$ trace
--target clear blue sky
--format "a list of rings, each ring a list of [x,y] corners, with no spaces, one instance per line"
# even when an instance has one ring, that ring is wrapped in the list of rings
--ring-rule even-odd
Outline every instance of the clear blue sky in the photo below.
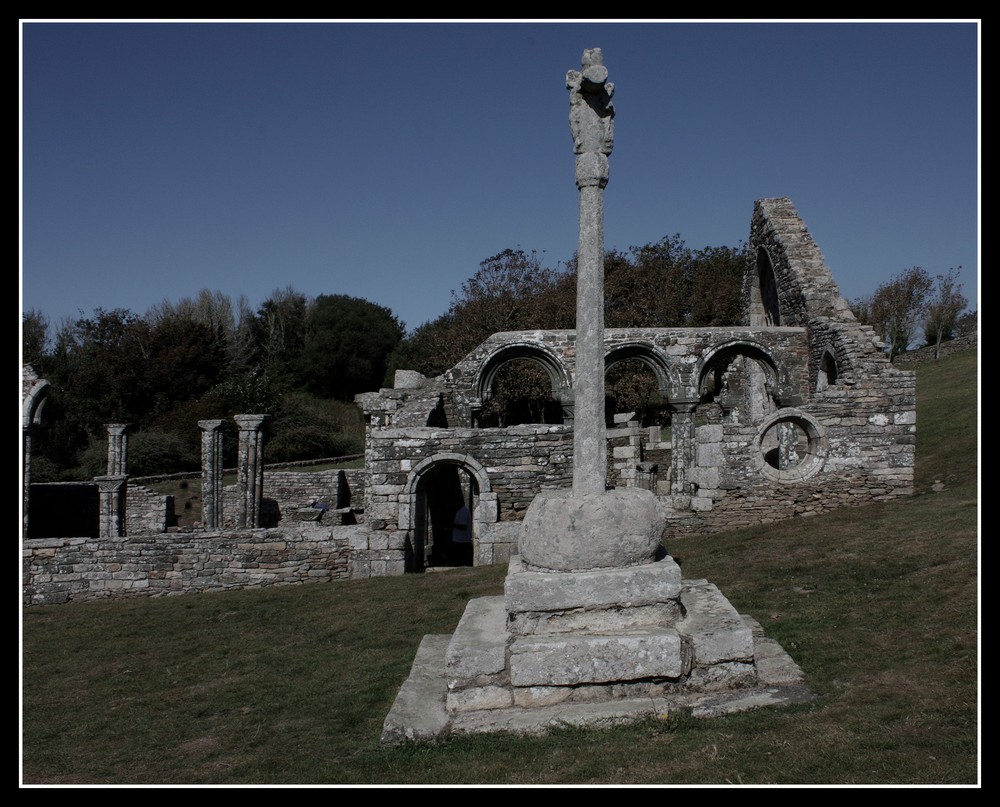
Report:
[[[693,248],[745,242],[755,198],[788,195],[797,206],[848,300],[870,293],[883,281],[915,264],[935,274],[960,265],[969,307],[978,308],[979,228],[979,24],[973,21],[914,23],[77,23],[21,23],[22,110],[22,308],[42,310],[53,324],[104,307],[144,312],[155,303],[217,290],[259,306],[274,289],[291,286],[309,296],[346,293],[389,307],[410,329],[445,312],[451,296],[485,259],[510,246],[539,251],[550,267],[573,256],[578,214],[565,78],[587,47],[601,47],[616,91],[616,140],[606,198],[606,247],[624,249],[677,233]]]

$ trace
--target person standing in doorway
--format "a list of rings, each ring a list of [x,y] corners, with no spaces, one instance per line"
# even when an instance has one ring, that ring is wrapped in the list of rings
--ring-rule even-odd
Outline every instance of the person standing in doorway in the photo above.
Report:
[[[467,505],[463,502],[455,514],[452,529],[452,543],[454,555],[454,564],[460,566],[473,566],[473,548],[471,522],[471,514]]]

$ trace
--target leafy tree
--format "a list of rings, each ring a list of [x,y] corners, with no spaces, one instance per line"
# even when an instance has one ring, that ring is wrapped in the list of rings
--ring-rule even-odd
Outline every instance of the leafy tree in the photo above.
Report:
[[[920,267],[913,267],[879,285],[871,300],[871,322],[886,344],[890,355],[890,360],[906,349],[913,340],[915,330],[926,312],[927,302],[934,283],[928,273]]]
[[[553,329],[572,328],[575,320],[575,280],[572,262],[562,271],[543,267],[537,253],[506,249],[482,262],[476,273],[457,291],[453,291],[449,310],[442,316],[417,328],[395,351],[389,361],[390,369],[413,369],[429,376],[439,375],[457,363],[492,334],[497,332],[541,328]]]
[[[364,426],[360,411],[353,403],[319,398],[302,391],[287,393],[282,399],[275,413],[267,443],[267,459],[272,462],[288,462],[296,460],[343,456],[363,452]]]
[[[494,333],[532,328],[566,328],[573,326],[575,299],[571,302],[552,294],[559,274],[542,266],[536,252],[527,253],[520,249],[507,249],[482,262],[478,271],[462,285],[460,293],[453,292],[449,313],[463,350],[456,361]]]
[[[386,373],[388,355],[399,345],[404,333],[404,327],[390,309],[362,299],[344,295],[321,295],[314,301],[308,313],[304,348],[302,352],[302,367],[308,389],[318,396],[349,400],[357,393],[378,389]]]
[[[925,341],[927,345],[935,345],[935,360],[940,357],[941,342],[954,337],[957,325],[958,317],[969,301],[961,294],[962,285],[958,280],[961,267],[949,269],[946,275],[937,275],[934,291],[927,308],[927,317],[924,327]]]
[[[956,331],[958,336],[968,336],[978,332],[978,311],[970,311],[961,315],[956,322]]]
[[[689,312],[686,324],[693,327],[730,325],[738,321],[740,312],[742,280],[750,257],[747,244],[736,247],[707,247],[690,255]]]
[[[260,307],[250,326],[253,346],[252,363],[261,367],[274,384],[287,388],[298,386],[301,381],[302,355],[305,348],[307,320],[309,302],[305,296],[288,285],[285,289],[276,289]]]
[[[36,371],[41,370],[40,364],[47,354],[48,346],[48,334],[49,322],[47,318],[42,312],[33,309],[22,313],[21,330],[21,362],[35,366]]]

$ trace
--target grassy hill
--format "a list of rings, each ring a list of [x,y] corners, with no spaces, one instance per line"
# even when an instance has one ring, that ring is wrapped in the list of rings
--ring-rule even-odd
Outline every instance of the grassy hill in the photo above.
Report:
[[[707,577],[743,612],[752,614],[797,660],[820,699],[811,705],[702,720],[680,716],[607,730],[565,730],[542,738],[466,737],[396,748],[379,746],[380,728],[424,633],[451,633],[470,597],[501,593],[504,568],[459,569],[439,574],[134,601],[40,607],[23,611],[22,782],[38,784],[274,783],[333,784],[387,783],[880,784],[974,784],[978,782],[978,529],[977,353],[967,351],[918,368],[917,495],[900,501],[676,542],[669,547],[688,578]]]

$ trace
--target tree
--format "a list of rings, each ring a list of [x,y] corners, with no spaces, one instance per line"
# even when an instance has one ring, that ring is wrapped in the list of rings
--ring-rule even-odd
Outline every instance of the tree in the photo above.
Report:
[[[708,247],[690,254],[689,314],[685,324],[696,327],[730,325],[738,321],[740,312],[742,281],[750,257],[747,244],[736,247]]]
[[[959,317],[956,322],[956,332],[959,337],[969,336],[978,333],[978,312],[974,310],[966,312]]]
[[[916,328],[926,313],[927,301],[934,284],[928,273],[921,267],[912,267],[879,286],[871,299],[871,316],[872,324],[886,344],[891,360],[907,349],[913,338]]]
[[[309,302],[305,296],[288,285],[285,289],[276,289],[260,307],[251,324],[254,348],[252,363],[260,367],[272,383],[289,388],[297,386],[301,383],[301,361],[305,343]]]
[[[945,275],[938,275],[933,295],[927,308],[927,317],[924,328],[926,344],[935,346],[935,359],[939,359],[941,342],[954,337],[959,315],[969,301],[961,294],[962,285],[958,280],[961,267],[949,269]]]
[[[45,356],[48,348],[48,320],[42,312],[33,309],[22,313],[21,334],[21,342],[22,346],[21,363],[35,365],[37,371],[42,369],[38,366]]]
[[[388,356],[398,345],[404,334],[404,327],[390,309],[362,299],[344,295],[320,295],[310,307],[306,322],[305,342],[302,354],[302,371],[307,387],[316,395],[350,401],[356,393],[379,389],[385,376]]]
[[[543,267],[536,252],[508,249],[481,262],[479,270],[462,285],[460,294],[453,291],[449,312],[464,349],[458,360],[493,333],[534,328],[573,328],[575,296],[571,302],[554,294],[559,276],[558,271]]]

